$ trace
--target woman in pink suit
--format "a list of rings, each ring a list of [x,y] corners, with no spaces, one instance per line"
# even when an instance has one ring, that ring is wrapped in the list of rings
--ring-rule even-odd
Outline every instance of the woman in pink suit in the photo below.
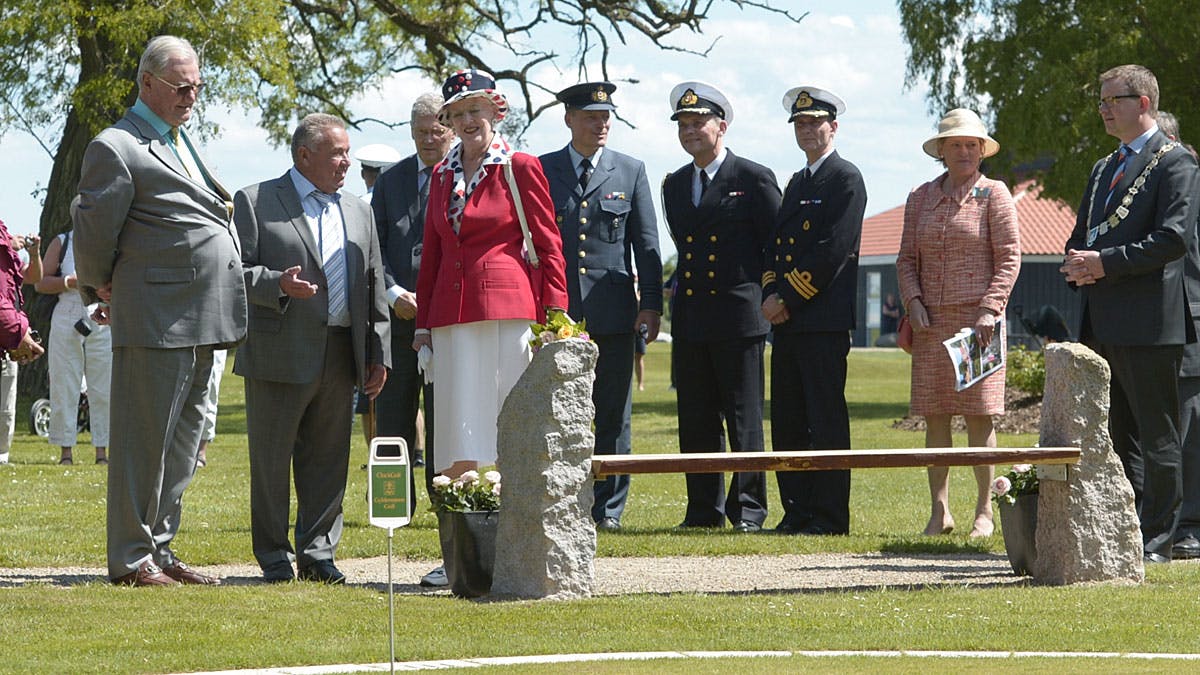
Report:
[[[504,399],[529,362],[529,323],[544,320],[546,309],[567,307],[568,301],[560,239],[546,179],[537,157],[513,151],[494,126],[508,113],[507,101],[488,72],[468,70],[454,73],[442,87],[445,102],[438,117],[454,128],[459,141],[431,174],[421,265],[418,278],[415,351],[428,346],[433,353],[435,470],[451,477],[496,462],[497,417]],[[526,242],[509,179],[515,182],[539,266],[535,269],[527,261]]]
[[[939,122],[939,133],[923,144],[923,150],[947,167],[943,175],[914,189],[907,201],[897,268],[901,295],[914,329],[912,360],[911,414],[926,417],[926,447],[952,447],[951,418],[958,413],[965,417],[970,447],[995,447],[996,439],[991,415],[1004,413],[1005,369],[1001,369],[962,391],[955,391],[955,369],[942,342],[966,327],[972,327],[984,344],[990,342],[998,317],[1003,345],[1005,308],[1020,268],[1019,232],[1014,201],[1007,186],[980,173],[981,161],[999,151],[999,144],[991,138],[978,114],[966,109],[954,109]],[[924,534],[946,534],[955,527],[948,505],[948,467],[928,468],[932,512]],[[993,467],[979,465],[975,470],[977,497],[971,536],[990,536],[994,530],[989,490]]]

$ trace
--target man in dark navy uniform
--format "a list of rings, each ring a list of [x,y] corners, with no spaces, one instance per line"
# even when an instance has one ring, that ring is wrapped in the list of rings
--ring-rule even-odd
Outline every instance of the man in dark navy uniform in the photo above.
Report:
[[[793,176],[786,189],[768,249],[768,267],[763,276],[763,316],[773,324],[774,336],[771,368],[772,439],[775,450],[849,449],[850,441],[849,418],[844,394],[851,329],[855,328],[858,252],[867,196],[863,179],[857,167],[840,157],[833,146],[839,117],[845,110],[844,102],[830,91],[806,85],[787,91],[783,103],[793,127],[797,144],[806,153],[807,167]],[[784,515],[775,532],[786,534],[848,534],[849,525],[850,470],[778,472],[777,476]]]
[[[571,133],[571,141],[565,148],[540,157],[548,181],[562,237],[570,302],[568,313],[577,320],[585,318],[588,332],[599,348],[594,387],[596,454],[627,454],[631,452],[631,384],[637,335],[642,331],[649,342],[658,336],[662,306],[662,266],[654,207],[643,162],[606,148],[614,105],[611,98],[616,86],[607,82],[582,83],[562,90],[556,96],[566,107],[564,120]],[[629,476],[613,476],[595,482],[592,515],[600,530],[618,530],[629,489]],[[635,295],[635,262],[641,301]]]
[[[678,84],[669,96],[681,146],[694,160],[668,176],[663,185],[664,211],[679,253],[672,329],[681,453],[723,451],[726,433],[733,451],[763,451],[764,344],[769,325],[759,310],[763,299],[760,283],[767,245],[781,196],[772,170],[733,154],[722,143],[734,112],[727,98],[712,85],[695,81]],[[767,514],[765,475],[761,472],[735,472],[727,499],[721,473],[687,474],[688,505],[682,527],[721,527],[726,517],[738,532],[759,532]]]

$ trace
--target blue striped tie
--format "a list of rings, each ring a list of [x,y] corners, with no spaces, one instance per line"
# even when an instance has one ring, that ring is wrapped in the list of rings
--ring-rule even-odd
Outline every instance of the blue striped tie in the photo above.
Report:
[[[328,293],[328,314],[331,319],[338,317],[345,309],[347,301],[347,288],[343,224],[336,194],[332,195],[315,190],[311,193],[323,207],[318,219],[323,270],[325,274]]]
[[[1119,151],[1117,167],[1111,180],[1108,194],[1105,201],[1106,208],[1111,200],[1116,187],[1124,175],[1128,158],[1132,151],[1127,145],[1122,144]]]

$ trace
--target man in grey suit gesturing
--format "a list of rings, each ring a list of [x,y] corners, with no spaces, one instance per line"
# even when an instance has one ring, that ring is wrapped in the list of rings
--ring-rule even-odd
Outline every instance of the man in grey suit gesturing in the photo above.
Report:
[[[107,550],[109,575],[114,583],[138,586],[219,583],[218,579],[197,572],[176,558],[170,545],[179,527],[182,495],[195,471],[213,350],[233,346],[246,335],[246,300],[235,233],[230,226],[230,196],[205,166],[182,127],[189,118],[202,86],[196,52],[184,39],[161,35],[149,42],[138,68],[139,97],[130,112],[91,141],[84,156],[78,200],[73,209],[77,277],[85,292],[106,302],[96,319],[111,323],[113,343],[112,395],[121,403],[113,409],[107,500]]]
[[[281,177],[241,189],[235,197],[234,220],[243,245],[242,260],[250,305],[248,341],[236,354],[235,372],[245,378],[251,482],[251,516],[253,551],[268,583],[293,580],[292,559],[296,560],[300,579],[342,584],[346,579],[333,563],[342,528],[342,502],[346,487],[352,419],[351,396],[356,383],[372,399],[382,390],[390,363],[390,328],[379,242],[370,207],[360,199],[339,199],[349,165],[349,137],[340,118],[314,113],[302,119],[292,137],[293,167]],[[290,470],[294,469],[298,503],[294,550],[288,539]]]

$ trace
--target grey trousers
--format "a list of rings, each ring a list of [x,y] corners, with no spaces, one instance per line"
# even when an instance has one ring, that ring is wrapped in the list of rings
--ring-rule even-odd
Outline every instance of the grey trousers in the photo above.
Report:
[[[107,491],[107,553],[109,574],[113,579],[128,574],[150,559],[160,566],[171,566],[175,559],[170,547],[180,525],[182,495],[194,475],[204,409],[204,399],[212,366],[212,345],[181,348],[114,347],[111,394],[117,405],[112,406]]]

